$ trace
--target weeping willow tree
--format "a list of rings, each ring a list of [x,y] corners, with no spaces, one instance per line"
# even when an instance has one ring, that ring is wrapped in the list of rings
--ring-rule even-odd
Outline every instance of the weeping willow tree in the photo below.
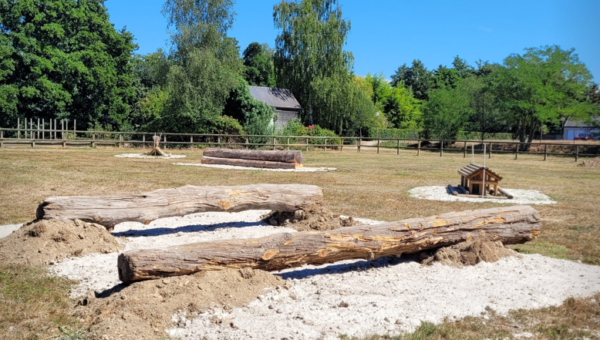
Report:
[[[355,85],[352,72],[353,62],[353,55],[344,49],[351,26],[350,22],[342,18],[342,11],[337,0],[310,0],[294,1],[284,0],[274,7],[274,17],[275,27],[280,31],[276,39],[274,59],[277,86],[289,89],[300,103],[303,108],[301,119],[306,123],[315,124],[334,130],[339,134],[350,134],[359,129],[366,119],[358,118],[375,113],[374,105],[369,105],[368,97],[362,88]]]

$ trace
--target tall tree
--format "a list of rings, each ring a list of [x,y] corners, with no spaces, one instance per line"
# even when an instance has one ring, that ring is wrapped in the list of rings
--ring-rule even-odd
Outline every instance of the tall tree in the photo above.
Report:
[[[412,62],[411,68],[404,64],[400,67],[392,77],[392,81],[391,83],[394,88],[401,84],[408,89],[410,88],[417,99],[424,100],[428,100],[428,93],[433,84],[433,78],[431,72],[426,69],[424,65],[420,60],[417,59]]]
[[[132,34],[124,29],[117,31],[109,21],[109,17],[103,0],[76,1],[72,0],[41,0],[37,1],[15,0],[0,0],[0,126],[15,126],[17,117],[56,119],[77,119],[79,130],[99,124],[117,127],[128,119],[129,105],[133,100],[135,93],[132,83],[132,70],[129,60],[135,47]]]
[[[229,95],[239,84],[243,67],[236,40],[226,36],[234,21],[233,0],[167,0],[162,11],[166,15],[171,31],[172,47],[169,58],[173,61],[166,79],[165,89],[169,94],[159,121],[154,125],[156,129],[173,132],[214,132],[222,123],[221,115]]]
[[[563,50],[558,46],[548,46],[540,48],[528,48],[523,55],[514,54],[505,59],[504,67],[495,72],[497,76],[497,94],[500,98],[501,110],[507,114],[506,118],[514,127],[520,141],[530,143],[543,124],[559,124],[569,119],[591,121],[592,117],[600,114],[600,109],[589,99],[588,92],[592,77],[584,64],[580,62],[578,56],[573,49]],[[529,143],[523,147],[528,150]]]
[[[243,55],[245,70],[244,69],[245,78],[249,85],[272,87],[276,87],[273,60],[273,50],[269,48],[267,44],[260,44],[256,42],[253,42],[244,50]]]
[[[300,1],[284,0],[274,7],[274,21],[279,33],[276,39],[276,47],[274,58],[277,86],[290,89],[303,107],[302,118],[305,122],[318,124],[343,134],[356,129],[357,120],[353,120],[357,107],[345,111],[340,108],[355,103],[365,103],[361,100],[355,102],[353,98],[362,98],[364,94],[360,94],[360,88],[354,87],[352,71],[353,59],[352,54],[343,49],[351,26],[349,21],[342,18],[342,11],[337,0],[304,0]],[[331,97],[325,98],[323,93],[330,93]]]

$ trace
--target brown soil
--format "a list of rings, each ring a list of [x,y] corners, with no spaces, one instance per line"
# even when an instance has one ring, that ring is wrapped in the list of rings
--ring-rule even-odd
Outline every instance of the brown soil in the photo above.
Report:
[[[351,226],[355,224],[353,217],[341,218],[340,215],[334,214],[326,208],[319,204],[315,203],[311,203],[300,210],[293,212],[272,212],[264,216],[263,219],[265,222],[274,226],[283,226],[293,228],[299,231],[319,230],[320,231],[337,229],[343,227]]]
[[[583,161],[582,163],[578,164],[578,166],[583,167],[600,167],[600,157],[597,157],[592,159]]]
[[[0,240],[0,264],[18,264],[22,263],[32,265],[46,264],[71,256],[79,257],[94,253],[109,253],[119,251],[122,247],[118,240],[103,227],[92,223],[87,223],[77,220],[73,222],[65,222],[53,220],[32,222],[23,226],[8,236]]]
[[[218,308],[229,309],[242,306],[265,294],[268,288],[284,285],[284,280],[267,272],[247,268],[243,269],[228,269],[217,271],[200,272],[196,274],[134,283],[121,289],[116,288],[110,296],[103,298],[94,296],[92,291],[86,298],[79,301],[75,314],[87,324],[91,324],[90,330],[91,334],[102,334],[102,336],[92,336],[92,339],[112,340],[117,339],[163,339],[169,336],[164,332],[173,325],[173,315],[179,312],[185,315],[188,320],[207,310]],[[235,327],[230,320],[214,319],[215,323],[226,324]],[[176,322],[183,326],[186,319],[180,319]]]
[[[460,267],[474,265],[480,262],[495,262],[504,257],[519,255],[514,251],[505,247],[500,241],[495,242],[482,240],[476,240],[472,241],[464,242],[452,246],[440,248],[433,253],[420,253],[421,264],[430,265],[437,262],[449,266]]]

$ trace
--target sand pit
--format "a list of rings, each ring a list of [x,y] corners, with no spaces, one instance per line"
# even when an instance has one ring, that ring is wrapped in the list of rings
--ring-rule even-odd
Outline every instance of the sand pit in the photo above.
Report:
[[[196,163],[174,163],[174,165],[185,166],[199,166],[204,167],[224,169],[235,170],[257,170],[268,171],[291,172],[322,172],[333,171],[337,170],[336,168],[316,167],[305,167],[293,169],[274,169],[264,168],[244,167],[225,165],[204,164]]]
[[[164,338],[167,334],[181,339],[271,339],[338,339],[339,335],[362,336],[370,334],[397,334],[415,329],[422,321],[440,322],[446,317],[451,319],[480,314],[490,308],[500,313],[519,308],[529,309],[561,304],[567,297],[584,297],[600,292],[600,267],[535,255],[523,255],[504,257],[493,263],[482,262],[469,266],[448,266],[438,262],[425,266],[410,257],[384,258],[374,261],[355,260],[320,266],[305,266],[275,273],[255,272],[232,270],[140,282],[126,287],[119,283],[116,264],[118,253],[96,254],[64,259],[49,267],[50,273],[80,281],[70,294],[83,304],[76,308],[77,315],[91,322],[93,330],[112,339]],[[159,248],[188,243],[239,238],[256,238],[282,232],[296,232],[293,228],[268,226],[260,218],[269,211],[247,211],[238,213],[205,213],[157,220],[147,225],[129,222],[116,225],[113,235],[127,241],[124,249]],[[468,247],[454,250],[462,254]],[[371,224],[378,222],[357,220]],[[477,254],[479,248],[470,247]]]
[[[558,203],[548,196],[538,191],[534,190],[510,189],[503,189],[513,195],[513,199],[474,198],[470,198],[450,195],[447,191],[447,188],[443,186],[425,186],[411,189],[408,193],[412,197],[420,199],[440,201],[463,202],[490,202],[515,205],[524,204],[533,205],[552,204]]]
[[[12,225],[6,225],[0,226],[0,239],[6,237],[11,234],[15,231],[19,229],[22,225],[23,224],[16,224]]]
[[[175,159],[186,158],[186,155],[176,155],[168,154],[168,156],[155,156],[144,154],[122,154],[118,155],[115,155],[115,157],[122,158],[131,158],[152,159]]]
[[[121,243],[116,239],[103,227],[95,224],[82,222],[78,220],[74,222],[64,222],[51,220],[27,224],[0,240],[0,263],[22,263],[30,265],[37,265],[56,262],[66,257],[79,257],[94,253],[117,253],[122,247]]]

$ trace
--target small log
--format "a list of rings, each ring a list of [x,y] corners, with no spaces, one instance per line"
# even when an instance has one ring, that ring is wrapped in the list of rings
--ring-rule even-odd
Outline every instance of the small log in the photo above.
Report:
[[[513,199],[515,197],[509,193],[505,190],[499,187],[498,186],[498,191],[504,195],[509,199]]]
[[[462,194],[469,194],[469,192],[466,188],[461,185],[458,185],[457,188],[460,192]]]
[[[203,156],[201,160],[201,164],[206,164],[227,165],[245,167],[259,168],[282,169],[295,169],[302,166],[300,164],[283,162],[262,161],[256,160],[237,159],[225,158],[216,158]]]
[[[329,231],[313,231],[293,233],[281,233],[262,238],[218,241],[189,244],[162,249],[149,249],[128,251],[120,255],[118,259],[119,278],[125,283],[171,276],[185,275],[205,270],[221,270],[227,268],[251,268],[272,271],[301,266],[306,264],[317,265],[345,260],[360,259],[372,260],[387,256],[394,256],[447,246],[476,238],[501,241],[505,244],[523,243],[536,237],[540,232],[542,224],[538,212],[530,206],[516,206],[499,208],[448,213],[426,218],[415,218],[395,222],[373,225],[352,226]]]
[[[162,189],[137,195],[48,197],[39,206],[37,212],[37,219],[54,219],[64,221],[79,219],[83,221],[96,223],[104,226],[110,230],[118,223],[129,221],[148,223],[159,218],[185,215],[202,212],[237,212],[247,210],[270,210],[292,212],[299,210],[304,206],[311,203],[322,203],[323,199],[322,189],[318,186],[290,184],[283,185],[268,184],[229,187],[225,186],[188,186],[172,189]]]
[[[455,196],[458,195],[458,191],[456,191],[452,185],[448,185],[447,188],[450,193]]]
[[[261,161],[278,162],[302,164],[303,162],[303,157],[301,151],[273,151],[233,149],[224,149],[208,148],[203,152],[203,156],[217,158],[235,159],[254,160]]]

